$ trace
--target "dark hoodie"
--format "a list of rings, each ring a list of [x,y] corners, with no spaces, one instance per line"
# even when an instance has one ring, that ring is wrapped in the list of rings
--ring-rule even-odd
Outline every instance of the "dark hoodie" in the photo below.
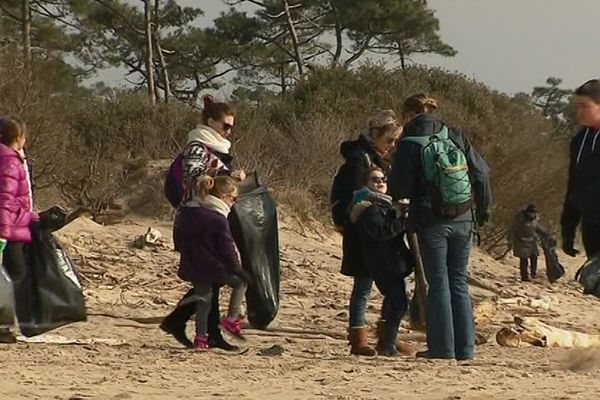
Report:
[[[411,199],[409,218],[411,223],[426,226],[442,219],[434,214],[430,207],[425,206],[421,200],[427,200],[426,184],[421,159],[421,146],[417,143],[400,140],[395,154],[389,182],[390,193],[395,200],[402,199]],[[465,153],[469,168],[469,175],[471,179],[474,199],[476,207],[481,210],[488,210],[491,203],[491,186],[489,176],[489,168],[486,162],[476,151],[465,136],[459,131],[453,128],[449,128],[450,139]],[[404,137],[427,137],[439,132],[444,127],[444,123],[434,115],[425,113],[417,116],[405,126]],[[452,220],[458,221],[467,221],[472,219],[472,213],[468,212]]]
[[[330,201],[332,212],[333,221],[338,226],[344,226],[348,219],[348,208],[352,199],[353,193],[364,185],[364,178],[366,173],[370,166],[375,165],[381,168],[386,172],[389,171],[389,166],[376,151],[374,143],[368,134],[366,133],[360,135],[358,139],[341,143],[340,152],[346,161],[340,168],[334,179],[330,196]]]
[[[570,150],[570,157],[569,176],[566,199],[564,204],[561,221],[563,237],[574,238],[576,229],[580,222],[592,224],[600,224],[600,130],[584,126],[571,141]]]

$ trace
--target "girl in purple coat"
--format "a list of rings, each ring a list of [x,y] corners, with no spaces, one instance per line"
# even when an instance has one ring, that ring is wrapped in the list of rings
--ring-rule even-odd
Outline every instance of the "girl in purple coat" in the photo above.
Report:
[[[196,335],[193,345],[194,349],[206,351],[209,347],[208,338],[208,316],[211,306],[214,285],[227,285],[233,288],[227,316],[221,323],[220,327],[233,335],[243,339],[240,328],[241,318],[241,307],[250,277],[242,268],[236,247],[229,226],[227,217],[237,197],[238,190],[236,181],[228,176],[219,176],[215,178],[204,176],[199,183],[197,197],[185,203],[179,210],[176,216],[174,226],[174,238],[175,248],[181,255],[178,276],[194,285],[197,303],[196,316]]]
[[[0,121],[0,239],[6,242],[6,247],[2,255],[3,265],[13,282],[18,282],[24,277],[26,270],[25,245],[31,242],[31,225],[40,219],[38,215],[32,211],[31,182],[23,155],[23,149],[26,142],[26,128],[23,122],[13,119],[5,118]],[[0,342],[14,342],[14,336],[10,333],[9,328],[13,321],[0,321]]]

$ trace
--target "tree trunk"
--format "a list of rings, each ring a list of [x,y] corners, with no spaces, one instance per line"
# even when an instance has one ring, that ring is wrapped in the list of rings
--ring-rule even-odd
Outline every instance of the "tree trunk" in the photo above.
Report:
[[[22,0],[22,41],[24,56],[25,60],[28,65],[31,60],[31,19],[30,0]]]
[[[293,21],[289,4],[288,0],[283,0],[284,7],[284,11],[286,18],[287,23],[291,38],[294,52],[295,60],[298,67],[298,71],[300,78],[304,78],[304,61],[300,49],[299,41],[296,29]]]
[[[169,75],[168,68],[161,45],[160,36],[160,30],[159,32],[160,25],[159,12],[160,0],[155,0],[154,13],[154,35],[155,45],[162,74],[162,79],[164,87],[164,95],[165,103],[169,103],[170,99],[172,95]]]
[[[343,48],[343,28],[340,21],[338,11],[333,2],[331,4],[335,18],[335,29],[336,47],[334,55],[331,64],[332,67],[335,67],[339,65],[342,54]]]
[[[402,42],[399,41],[397,42],[398,46],[398,51],[400,59],[401,67],[401,68],[404,72],[406,69],[406,56],[404,52],[404,48],[403,47]]]
[[[153,106],[156,102],[156,94],[154,76],[153,53],[152,26],[150,0],[143,0],[144,4],[145,32],[146,40],[146,76],[148,91],[148,95],[151,103]]]

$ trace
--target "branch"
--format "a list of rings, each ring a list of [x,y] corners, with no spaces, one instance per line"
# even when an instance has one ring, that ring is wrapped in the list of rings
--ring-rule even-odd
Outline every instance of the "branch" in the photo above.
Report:
[[[344,62],[344,68],[348,68],[349,66],[363,55],[368,48],[369,50],[370,43],[373,38],[373,36],[368,36],[364,41],[360,47],[357,52],[356,52],[349,58]]]
[[[1,4],[0,5],[0,11],[1,11],[5,14],[12,19],[16,21],[21,22],[21,18],[18,16],[9,11],[6,7]]]

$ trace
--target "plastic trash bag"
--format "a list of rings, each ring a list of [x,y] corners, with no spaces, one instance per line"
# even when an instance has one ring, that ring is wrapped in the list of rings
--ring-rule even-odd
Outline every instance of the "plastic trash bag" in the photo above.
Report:
[[[15,286],[16,311],[20,329],[24,336],[30,337],[52,330],[70,323],[86,320],[86,313],[84,297],[81,285],[72,262],[64,250],[52,234],[45,230],[40,229],[32,232],[32,241],[27,250],[27,273],[24,279]]]
[[[14,308],[14,295],[13,284],[10,278],[4,268],[0,266],[0,328],[7,329],[14,325],[14,317],[15,313]]]
[[[586,294],[591,294],[597,297],[600,297],[600,254],[596,254],[596,255],[589,259],[576,273],[575,278],[584,288],[583,293]]]
[[[544,255],[545,259],[546,269],[546,275],[550,283],[554,283],[559,279],[565,274],[565,270],[559,261],[558,256],[556,250],[556,243],[554,239],[548,235],[541,236],[541,242]]]
[[[243,267],[252,274],[255,283],[249,287],[246,295],[248,320],[254,328],[265,329],[277,315],[279,304],[280,271],[278,229],[276,205],[269,191],[264,187],[258,187],[248,191],[254,185],[250,184],[246,188],[246,192],[240,191],[240,195],[230,214],[230,224],[233,235],[239,250]],[[256,176],[249,178],[254,179],[257,185]]]

